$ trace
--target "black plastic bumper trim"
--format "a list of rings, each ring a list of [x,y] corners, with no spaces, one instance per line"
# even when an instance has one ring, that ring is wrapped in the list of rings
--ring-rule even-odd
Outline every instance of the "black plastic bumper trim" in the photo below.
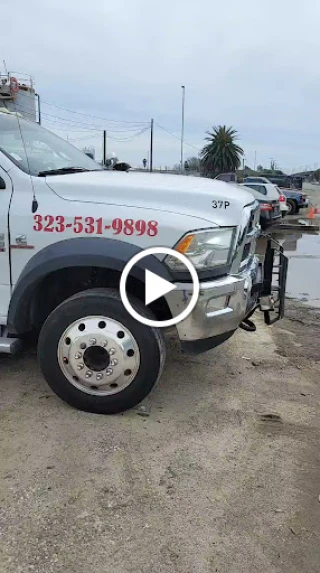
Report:
[[[212,349],[218,346],[230,338],[234,334],[235,330],[233,330],[213,337],[192,341],[181,341],[181,345],[182,349],[186,354],[195,355],[203,353]]]

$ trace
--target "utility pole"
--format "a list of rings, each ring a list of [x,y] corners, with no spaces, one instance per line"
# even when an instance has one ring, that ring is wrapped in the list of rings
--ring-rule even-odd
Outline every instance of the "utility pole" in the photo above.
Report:
[[[105,129],[103,132],[103,166],[107,165],[106,164],[107,148],[107,132]]]
[[[155,120],[151,119],[150,132],[150,172],[154,171],[153,170],[153,139],[154,125],[154,121]]]
[[[256,169],[256,165],[257,153],[255,150],[254,155],[254,172]]]
[[[181,147],[180,168],[180,172],[183,173],[184,164],[183,163],[184,140],[184,133],[185,113],[185,85],[181,86],[182,92],[182,111],[181,132]]]
[[[40,126],[41,124],[41,109],[40,98],[39,94],[35,94],[36,98],[37,96],[38,108],[38,122]]]

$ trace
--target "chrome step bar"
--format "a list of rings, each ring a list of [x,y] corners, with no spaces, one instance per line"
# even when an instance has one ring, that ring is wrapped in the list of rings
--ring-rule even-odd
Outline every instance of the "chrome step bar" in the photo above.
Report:
[[[6,328],[4,328],[0,326],[0,354],[15,354],[19,352],[22,348],[22,343],[21,339],[17,338],[12,338],[8,337],[7,331]]]

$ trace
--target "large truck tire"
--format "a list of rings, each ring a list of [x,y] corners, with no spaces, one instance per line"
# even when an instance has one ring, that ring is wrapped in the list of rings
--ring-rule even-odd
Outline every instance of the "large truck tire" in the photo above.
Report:
[[[78,293],[63,302],[53,310],[45,322],[40,333],[38,345],[38,358],[42,372],[48,384],[61,399],[77,409],[98,414],[115,414],[136,406],[148,395],[161,374],[165,359],[165,345],[162,330],[141,324],[128,314],[117,291],[113,289],[93,289]],[[139,314],[151,319],[155,318],[152,313],[141,304],[139,300],[133,297],[129,300]]]

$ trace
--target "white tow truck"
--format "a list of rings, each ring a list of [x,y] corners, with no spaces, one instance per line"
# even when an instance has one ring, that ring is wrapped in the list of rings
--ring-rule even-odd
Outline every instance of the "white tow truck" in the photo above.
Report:
[[[133,172],[114,172],[105,170],[84,154],[49,131],[12,113],[0,112],[0,353],[13,354],[18,351],[24,338],[34,331],[38,336],[38,357],[45,380],[60,398],[78,409],[99,413],[115,413],[137,405],[149,392],[161,374],[165,358],[165,341],[163,329],[142,324],[128,313],[119,295],[119,284],[123,269],[133,256],[150,247],[167,247],[184,254],[196,269],[200,287],[199,297],[191,313],[175,326],[184,351],[198,353],[215,347],[230,337],[239,326],[253,330],[255,325],[248,318],[259,305],[267,320],[282,318],[286,272],[286,258],[274,245],[269,244],[264,265],[255,256],[256,239],[259,233],[259,206],[250,193],[222,182],[199,178]],[[127,282],[127,293],[133,308],[145,318],[167,321],[188,306],[192,292],[190,274],[177,259],[164,254],[142,258],[131,270]],[[175,290],[145,306],[146,269],[175,285]],[[273,285],[272,276],[278,272],[277,286]],[[273,263],[278,252],[281,264]]]

